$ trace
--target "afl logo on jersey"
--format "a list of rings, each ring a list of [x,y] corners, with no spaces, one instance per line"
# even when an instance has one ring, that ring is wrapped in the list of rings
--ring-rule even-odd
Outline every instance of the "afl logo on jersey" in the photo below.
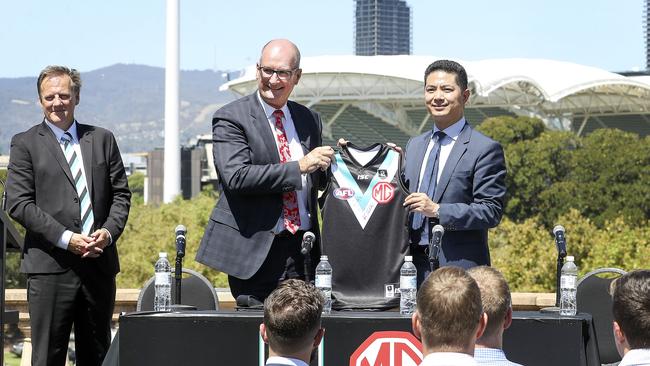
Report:
[[[395,189],[391,183],[385,182],[378,182],[372,190],[372,196],[374,200],[381,204],[390,202],[393,198]]]
[[[354,195],[354,190],[353,190],[349,188],[342,187],[340,188],[336,188],[333,192],[334,197],[341,200],[347,200],[353,197]]]

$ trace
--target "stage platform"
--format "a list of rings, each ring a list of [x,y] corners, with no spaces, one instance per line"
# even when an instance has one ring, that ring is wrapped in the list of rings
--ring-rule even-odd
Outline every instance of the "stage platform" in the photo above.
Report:
[[[267,350],[259,336],[259,325],[262,320],[262,312],[219,311],[215,312],[154,313],[128,313],[119,318],[119,332],[104,365],[126,366],[151,364],[162,365],[263,365]],[[567,366],[600,366],[592,319],[589,314],[579,314],[574,317],[561,317],[556,314],[545,314],[538,312],[516,311],[514,315],[513,326],[504,334],[504,348],[510,360],[530,366],[542,365]],[[411,318],[401,316],[396,312],[335,312],[323,318],[323,325],[326,329],[325,337],[317,358],[309,366],[348,366],[353,353],[357,358],[366,356],[371,365],[376,364],[363,348],[371,345],[374,332],[411,332]],[[402,340],[391,341],[390,349],[405,350],[404,357],[417,357],[404,346],[395,346]],[[384,349],[375,344],[378,353]]]

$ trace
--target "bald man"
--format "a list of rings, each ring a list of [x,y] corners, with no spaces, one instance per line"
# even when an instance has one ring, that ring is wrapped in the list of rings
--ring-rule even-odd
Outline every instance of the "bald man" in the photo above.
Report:
[[[259,305],[277,286],[280,281],[291,278],[305,279],[303,256],[299,252],[304,231],[310,230],[316,233],[318,243],[317,191],[325,185],[324,171],[329,167],[333,152],[331,147],[322,145],[322,126],[319,114],[288,99],[301,77],[300,53],[296,45],[285,38],[269,41],[263,48],[257,67],[256,77],[258,86],[257,91],[225,106],[214,114],[212,125],[214,162],[220,179],[219,199],[211,215],[196,258],[200,262],[227,274],[231,292],[240,306]],[[308,270],[312,275],[320,253],[317,244],[311,253],[312,265]]]

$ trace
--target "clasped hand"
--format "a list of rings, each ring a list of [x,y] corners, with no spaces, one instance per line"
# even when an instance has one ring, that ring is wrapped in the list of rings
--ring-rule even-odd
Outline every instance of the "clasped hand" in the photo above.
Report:
[[[74,233],[73,234],[68,245],[68,250],[84,258],[98,258],[103,252],[103,250],[109,242],[109,235],[106,229],[99,229],[87,236],[82,234]]]

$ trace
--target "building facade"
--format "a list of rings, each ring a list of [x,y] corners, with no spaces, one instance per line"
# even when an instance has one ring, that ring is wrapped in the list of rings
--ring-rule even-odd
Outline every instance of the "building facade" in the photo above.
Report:
[[[355,0],[355,54],[363,56],[386,55],[409,55],[412,51],[412,17],[411,10],[405,1],[401,0]]]

